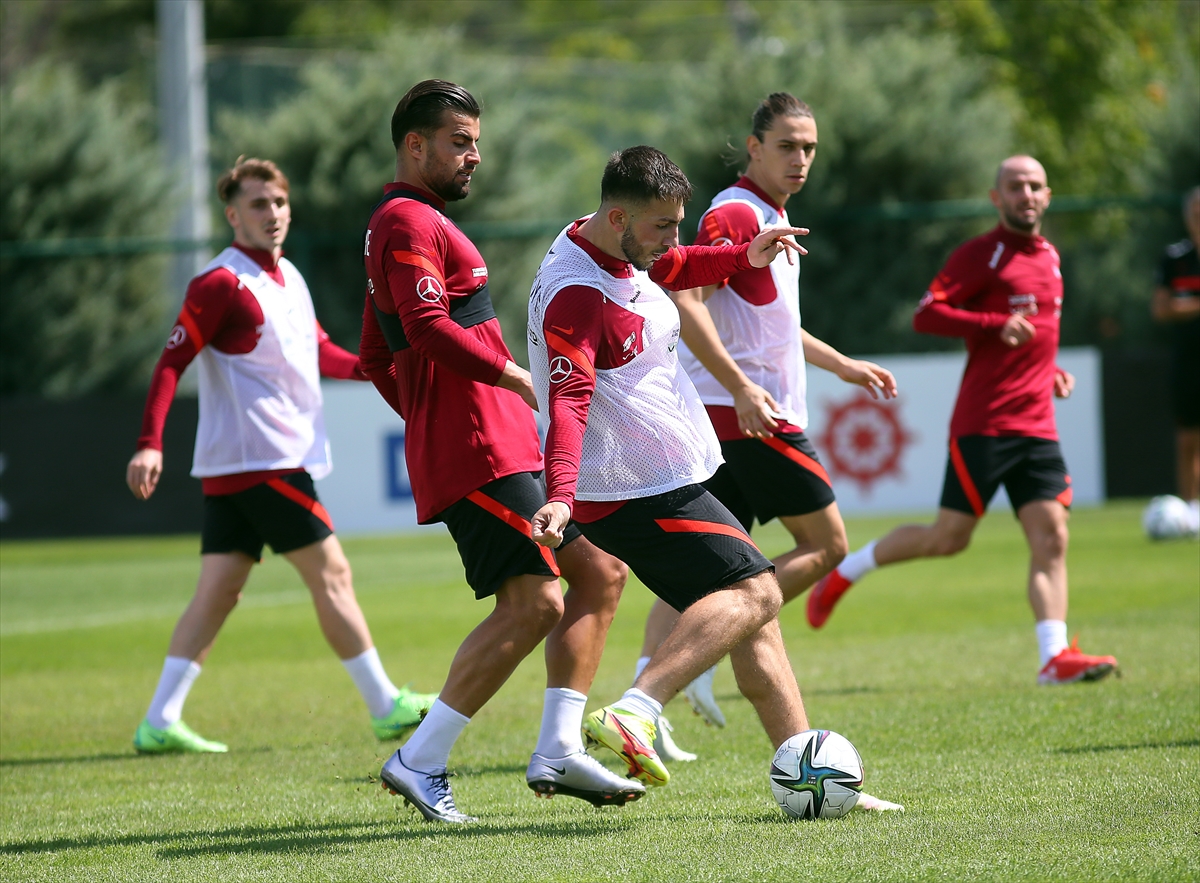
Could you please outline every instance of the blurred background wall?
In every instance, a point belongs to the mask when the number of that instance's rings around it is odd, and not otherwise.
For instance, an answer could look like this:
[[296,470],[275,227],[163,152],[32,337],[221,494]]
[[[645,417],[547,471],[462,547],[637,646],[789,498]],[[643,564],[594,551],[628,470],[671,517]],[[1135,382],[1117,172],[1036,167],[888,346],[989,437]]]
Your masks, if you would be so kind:
[[[1110,494],[1147,494],[1171,490],[1171,425],[1164,398],[1165,336],[1148,315],[1155,266],[1166,243],[1183,238],[1180,196],[1200,180],[1200,2],[1196,0],[847,0],[394,0],[202,0],[209,178],[244,153],[275,159],[291,178],[294,221],[286,250],[308,279],[321,321],[341,345],[356,349],[362,308],[361,227],[394,166],[387,125],[396,100],[413,82],[434,75],[461,82],[484,103],[482,162],[471,197],[450,212],[482,248],[506,336],[519,361],[524,359],[525,300],[536,265],[560,225],[595,207],[601,167],[612,149],[648,142],[668,151],[697,185],[688,224],[735,175],[752,108],[768,91],[789,90],[814,107],[821,143],[809,184],[788,206],[793,221],[812,228],[802,282],[805,327],[846,352],[883,354],[958,349],[957,342],[911,332],[911,310],[954,245],[996,223],[985,194],[1000,158],[1029,151],[1045,163],[1056,198],[1043,232],[1061,249],[1067,290],[1062,344],[1098,347],[1102,354],[1106,485]],[[174,254],[229,241],[215,196],[210,196],[212,242],[171,237],[188,186],[167,163],[157,76],[161,19],[155,0],[0,0],[0,495],[10,500],[35,463],[14,461],[15,441],[68,431],[69,419],[102,401],[139,400],[183,292],[168,280]],[[127,440],[91,444],[87,429],[76,429],[72,457],[44,457],[58,484],[41,486],[51,506],[67,506],[71,468],[97,474],[118,490],[139,427],[134,407],[108,431]],[[190,529],[178,506],[154,503],[162,530]],[[191,447],[167,450],[169,467],[184,473]],[[21,534],[10,505],[3,535]],[[126,530],[103,518],[94,530]]]

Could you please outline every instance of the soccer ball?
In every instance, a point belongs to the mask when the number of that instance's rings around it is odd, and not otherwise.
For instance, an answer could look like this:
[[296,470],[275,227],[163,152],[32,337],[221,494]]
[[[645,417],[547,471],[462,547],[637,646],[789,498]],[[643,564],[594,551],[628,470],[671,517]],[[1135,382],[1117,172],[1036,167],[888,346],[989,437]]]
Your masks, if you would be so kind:
[[808,730],[791,737],[780,746],[773,759],[770,774],[772,792],[786,815],[797,819],[838,818],[849,813],[856,805],[863,782],[863,765],[857,750],[845,737],[829,730]]
[[1146,535],[1153,540],[1165,540],[1182,538],[1194,534],[1188,504],[1178,497],[1171,495],[1161,495],[1153,498],[1144,510],[1142,524]]

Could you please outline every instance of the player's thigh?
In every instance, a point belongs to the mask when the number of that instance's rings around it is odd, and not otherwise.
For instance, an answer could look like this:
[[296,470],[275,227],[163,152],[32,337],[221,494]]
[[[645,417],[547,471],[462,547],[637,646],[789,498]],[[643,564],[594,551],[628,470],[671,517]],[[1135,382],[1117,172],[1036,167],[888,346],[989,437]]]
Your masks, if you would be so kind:
[[[467,582],[479,600],[493,595],[511,578],[527,575],[543,578],[557,578],[560,572],[553,551],[531,540],[531,517],[545,502],[545,494],[538,477],[530,473],[517,473],[490,482],[444,510],[438,517],[448,528],[455,542],[465,569]],[[575,525],[569,525],[564,534],[564,543],[569,543],[580,535]]]
[[321,540],[284,553],[284,557],[293,565],[307,586],[314,590],[338,588],[349,588],[351,581],[351,571],[349,562],[345,555],[336,534],[331,534]]
[[235,551],[224,553],[206,553],[201,556],[201,571],[197,586],[197,595],[206,596],[223,596],[236,597],[245,584],[253,567],[257,560],[243,552]]
[[740,439],[721,443],[728,469],[742,496],[749,504],[760,524],[777,517],[806,515],[823,510],[836,501],[831,483],[815,449],[804,433],[784,433],[765,439]]
[[1047,562],[1064,559],[1066,554],[1069,537],[1068,524],[1069,510],[1055,500],[1038,499],[1027,502],[1016,511],[1017,517],[1022,526],[1035,561]]
[[676,610],[682,611],[701,598],[773,569],[733,514],[700,485],[690,485],[667,493],[630,501],[606,517],[580,526],[585,536],[600,548],[624,561],[649,589]]
[[567,526],[577,535],[568,542],[564,535],[564,542],[554,552],[562,576],[573,591],[582,591],[589,594],[598,593],[611,597],[614,604],[619,598],[628,577],[628,568],[623,561],[596,546],[578,532],[578,526],[572,523]]
[[1059,442],[1050,440],[1031,438],[1011,439],[1014,455],[1013,462],[1004,476],[1004,483],[1014,512],[1019,514],[1023,507],[1034,501],[1055,501],[1064,509],[1069,509],[1073,496],[1071,481]]
[[798,545],[805,545],[813,549],[826,550],[840,560],[848,550],[848,544],[844,522],[836,502],[832,502],[823,509],[803,515],[780,516],[780,521],[793,537]]

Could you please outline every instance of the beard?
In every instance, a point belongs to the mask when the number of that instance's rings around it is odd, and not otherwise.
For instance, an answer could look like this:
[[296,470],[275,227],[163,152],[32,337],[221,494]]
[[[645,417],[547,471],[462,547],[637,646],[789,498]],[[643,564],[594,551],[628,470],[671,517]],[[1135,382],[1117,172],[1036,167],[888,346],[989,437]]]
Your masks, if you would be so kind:
[[470,181],[460,181],[457,177],[458,173],[462,169],[453,167],[448,164],[439,165],[429,162],[422,171],[422,175],[429,187],[430,191],[447,203],[464,199],[469,194],[470,186]]
[[1006,224],[1015,229],[1027,233],[1031,233],[1041,221],[1043,213],[1039,212],[1036,217],[1032,222],[1027,221],[1023,216],[1014,214],[1005,209],[1003,213]]
[[620,242],[621,249],[627,261],[636,269],[640,271],[648,271],[658,258],[652,252],[644,251],[640,247],[631,227],[625,230],[622,234]]

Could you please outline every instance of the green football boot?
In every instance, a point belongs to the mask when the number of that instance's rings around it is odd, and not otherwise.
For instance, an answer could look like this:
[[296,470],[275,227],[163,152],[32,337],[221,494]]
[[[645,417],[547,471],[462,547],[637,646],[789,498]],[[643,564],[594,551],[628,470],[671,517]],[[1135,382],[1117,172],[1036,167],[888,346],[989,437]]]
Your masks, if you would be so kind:
[[655,722],[632,712],[616,709],[610,705],[593,712],[585,718],[582,728],[584,739],[589,746],[601,745],[618,754],[628,764],[628,776],[651,786],[665,786],[669,780],[669,772],[659,757],[654,747],[657,730]]
[[166,728],[154,728],[147,720],[143,720],[135,733],[133,744],[137,752],[146,754],[167,753],[224,753],[229,750],[226,744],[205,739],[193,731],[181,720],[175,722]]
[[397,696],[392,710],[385,718],[371,718],[373,732],[380,741],[398,739],[421,722],[437,698],[437,694],[424,694],[411,691],[406,684]]

